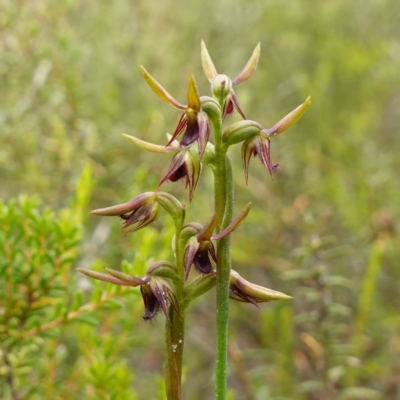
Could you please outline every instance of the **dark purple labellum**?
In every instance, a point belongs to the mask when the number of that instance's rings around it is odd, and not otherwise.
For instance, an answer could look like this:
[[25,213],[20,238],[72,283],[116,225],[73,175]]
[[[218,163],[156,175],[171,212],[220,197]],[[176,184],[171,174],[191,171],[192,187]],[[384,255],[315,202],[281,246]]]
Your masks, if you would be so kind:
[[160,308],[160,304],[158,300],[148,285],[145,285],[140,287],[144,303],[145,310],[145,314],[143,315],[143,319],[145,320],[149,320],[153,319],[159,310]]
[[178,168],[178,169],[168,176],[168,178],[171,182],[175,182],[187,176],[187,169],[185,165],[183,163],[183,165]]
[[203,274],[208,274],[212,272],[213,270],[212,264],[210,259],[209,250],[209,246],[207,246],[202,249],[200,247],[193,260],[194,265],[197,270],[198,271]]

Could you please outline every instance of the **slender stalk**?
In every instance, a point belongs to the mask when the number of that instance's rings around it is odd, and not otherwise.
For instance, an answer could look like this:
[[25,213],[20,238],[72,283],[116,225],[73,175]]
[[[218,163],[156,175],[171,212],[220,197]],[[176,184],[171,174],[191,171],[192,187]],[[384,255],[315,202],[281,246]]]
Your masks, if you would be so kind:
[[182,309],[179,316],[171,306],[168,314],[172,322],[166,321],[166,354],[165,377],[167,400],[181,400],[181,385],[182,363],[184,343],[185,318],[184,311]]
[[169,317],[170,321],[166,320],[165,337],[165,379],[167,400],[181,400],[181,385],[182,365],[184,344],[185,332],[185,310],[183,290],[184,277],[183,250],[179,245],[179,235],[182,225],[175,221],[175,240],[174,244],[176,261],[178,270],[179,279],[175,282],[174,291],[180,308],[178,314],[171,305],[169,309]]
[[[227,364],[228,342],[229,289],[229,282],[231,265],[230,248],[230,235],[218,241],[217,248],[217,279],[216,283],[217,297],[216,314],[217,322],[216,376],[216,384],[215,397],[219,400],[223,400],[226,398],[227,386]],[[217,231],[224,229],[232,220],[233,196],[232,173],[229,160],[226,156],[226,150],[222,143],[222,120],[214,121],[215,149],[215,155],[216,159],[214,172],[215,182],[215,207],[217,215]]]

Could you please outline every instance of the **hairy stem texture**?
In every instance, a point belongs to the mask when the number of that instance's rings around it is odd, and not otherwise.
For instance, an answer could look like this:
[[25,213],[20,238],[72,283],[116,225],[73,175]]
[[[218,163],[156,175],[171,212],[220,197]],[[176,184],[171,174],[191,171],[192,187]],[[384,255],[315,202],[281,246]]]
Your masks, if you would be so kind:
[[[229,292],[229,284],[231,264],[230,247],[230,235],[218,241],[217,248],[217,280],[216,284],[217,296],[216,312],[217,318],[217,339],[216,362],[216,386],[215,397],[219,400],[223,400],[226,398],[227,386],[227,363],[228,341]],[[232,220],[233,196],[232,173],[229,160],[226,155],[226,151],[222,145],[221,128],[222,122],[214,123],[215,141],[216,163],[214,172],[215,180],[215,207],[218,220],[217,231],[224,229]]]

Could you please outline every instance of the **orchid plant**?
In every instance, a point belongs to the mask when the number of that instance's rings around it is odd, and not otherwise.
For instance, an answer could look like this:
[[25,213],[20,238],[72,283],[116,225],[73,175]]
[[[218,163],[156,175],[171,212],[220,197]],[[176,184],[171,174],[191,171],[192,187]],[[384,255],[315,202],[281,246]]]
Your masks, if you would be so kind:
[[[231,164],[227,152],[230,146],[241,143],[243,168],[247,185],[250,159],[257,155],[272,177],[279,166],[271,161],[270,149],[272,139],[290,127],[303,115],[310,103],[310,97],[271,128],[264,128],[257,122],[246,119],[235,93],[234,87],[248,80],[256,71],[260,54],[260,43],[255,49],[243,70],[233,79],[218,73],[203,41],[201,42],[201,55],[203,70],[211,85],[211,96],[200,96],[193,76],[189,75],[187,104],[180,103],[141,66],[143,76],[153,91],[163,100],[183,112],[174,133],[169,136],[166,146],[149,143],[128,135],[123,135],[142,150],[158,153],[174,153],[172,161],[166,174],[160,182],[184,180],[189,192],[189,201],[192,203],[203,165],[211,168],[214,175],[214,214],[209,216],[209,221],[203,225],[197,222],[185,222],[185,206],[171,194],[161,191],[147,192],[126,203],[92,211],[92,214],[103,216],[116,216],[122,219],[126,235],[146,227],[157,219],[161,210],[167,211],[176,227],[173,242],[174,263],[163,261],[154,262],[148,266],[145,276],[139,277],[132,276],[122,271],[106,268],[104,273],[82,268],[77,269],[92,278],[124,286],[140,287],[144,305],[144,320],[152,320],[161,308],[166,318],[165,369],[166,393],[168,400],[182,399],[181,392],[182,359],[185,337],[185,313],[190,302],[216,287],[217,350],[216,354],[215,395],[218,400],[225,399],[227,390],[227,363],[229,299],[254,304],[278,300],[292,299],[288,295],[249,282],[231,268],[231,250],[230,235],[243,222],[250,210],[251,203],[233,219],[233,189]],[[223,122],[236,110],[243,119],[223,130]],[[213,130],[213,144],[209,139]]]

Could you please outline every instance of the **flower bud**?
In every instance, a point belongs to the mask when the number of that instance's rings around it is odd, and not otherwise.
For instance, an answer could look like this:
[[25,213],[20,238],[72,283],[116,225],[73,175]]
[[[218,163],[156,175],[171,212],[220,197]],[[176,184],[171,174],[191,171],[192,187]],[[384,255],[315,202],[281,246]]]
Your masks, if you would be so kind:
[[222,111],[220,106],[218,102],[213,98],[208,96],[201,96],[200,98],[201,106],[202,110],[207,114],[210,120],[213,120],[220,119]]
[[232,84],[231,80],[228,76],[221,74],[219,74],[212,80],[211,85],[211,91],[214,97],[222,104],[224,103],[225,99],[227,99],[230,95],[232,91]]
[[242,142],[246,140],[259,134],[262,128],[261,125],[254,121],[247,120],[243,120],[235,123],[228,128],[224,131],[222,136],[224,144],[227,144],[228,146]]

